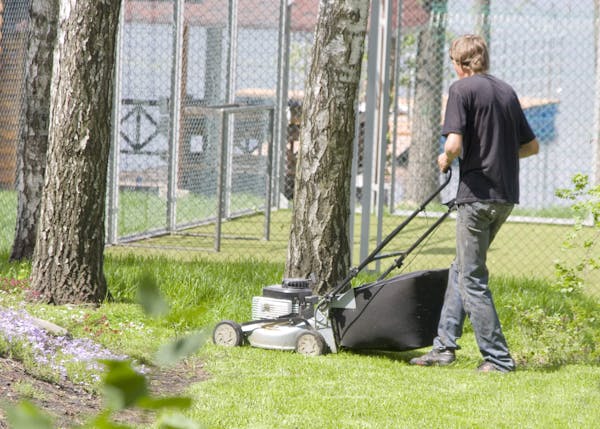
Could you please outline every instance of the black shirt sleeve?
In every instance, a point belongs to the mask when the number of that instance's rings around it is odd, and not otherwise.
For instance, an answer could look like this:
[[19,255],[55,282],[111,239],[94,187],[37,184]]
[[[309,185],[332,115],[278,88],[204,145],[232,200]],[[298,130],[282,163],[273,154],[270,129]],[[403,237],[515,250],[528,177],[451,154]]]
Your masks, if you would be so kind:
[[462,97],[453,84],[449,90],[449,94],[446,107],[444,123],[442,129],[442,135],[446,136],[450,133],[454,133],[464,135],[466,130],[466,120],[467,116],[466,107]]
[[530,126],[527,120],[523,110],[520,105],[516,108],[518,117],[516,127],[518,141],[520,145],[526,144],[534,139],[535,135]]

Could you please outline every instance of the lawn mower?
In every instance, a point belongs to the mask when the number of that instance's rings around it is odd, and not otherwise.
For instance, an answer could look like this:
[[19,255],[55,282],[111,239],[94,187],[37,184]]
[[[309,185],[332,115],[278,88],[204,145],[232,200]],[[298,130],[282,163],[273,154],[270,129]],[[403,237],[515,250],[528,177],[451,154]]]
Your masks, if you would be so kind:
[[[212,337],[215,344],[222,346],[240,346],[246,343],[258,348],[295,351],[304,355],[314,356],[329,352],[335,353],[342,348],[364,350],[407,351],[431,345],[435,336],[447,283],[448,269],[427,270],[397,275],[388,279],[388,275],[394,270],[402,267],[406,257],[445,220],[454,208],[454,200],[446,203],[447,209],[407,250],[385,254],[380,252],[447,186],[451,178],[451,170],[444,181],[434,193],[399,225],[356,267],[351,268],[346,278],[324,296],[313,295],[314,278],[286,278],[279,284],[263,287],[262,296],[254,296],[252,302],[252,320],[241,324],[231,320],[223,320],[214,327]],[[386,258],[395,258],[393,264],[381,274],[375,282],[352,288],[351,282],[369,263]]]

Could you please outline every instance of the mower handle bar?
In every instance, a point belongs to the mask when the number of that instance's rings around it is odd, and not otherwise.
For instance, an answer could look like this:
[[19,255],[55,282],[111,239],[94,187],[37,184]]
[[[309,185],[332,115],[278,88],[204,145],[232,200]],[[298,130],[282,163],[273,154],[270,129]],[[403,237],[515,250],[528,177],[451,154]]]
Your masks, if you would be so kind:
[[[325,296],[325,300],[329,301],[336,295],[345,289],[350,283],[367,265],[375,260],[395,255],[382,256],[378,256],[379,252],[405,227],[421,212],[425,210],[426,206],[450,183],[452,176],[452,169],[449,169],[445,180],[434,192],[381,242],[357,267],[351,268],[347,277],[335,288]],[[385,278],[393,269],[400,266],[405,257],[417,247],[437,226],[443,222],[455,205],[454,199],[446,204],[449,210],[440,218],[407,250],[400,253],[400,257],[396,260],[395,264],[386,271],[378,280]]]

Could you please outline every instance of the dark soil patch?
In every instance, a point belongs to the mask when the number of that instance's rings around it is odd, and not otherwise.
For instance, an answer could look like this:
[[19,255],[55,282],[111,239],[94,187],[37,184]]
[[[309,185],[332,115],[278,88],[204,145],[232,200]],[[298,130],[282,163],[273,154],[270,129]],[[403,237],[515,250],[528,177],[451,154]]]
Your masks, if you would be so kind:
[[[28,400],[52,417],[57,428],[71,428],[82,424],[91,416],[95,415],[102,407],[102,399],[99,395],[90,392],[82,387],[67,380],[57,383],[41,380],[28,373],[21,363],[13,360],[0,357],[0,401],[2,405],[9,404],[14,404],[24,399]],[[174,367],[155,369],[148,376],[150,390],[153,395],[159,397],[184,394],[187,387],[193,383],[205,380],[209,377],[204,370],[202,363],[192,360],[187,360]],[[152,421],[152,414],[136,410],[125,410],[115,415],[115,421],[133,426],[146,425]],[[0,407],[0,429],[9,428],[4,411]]]

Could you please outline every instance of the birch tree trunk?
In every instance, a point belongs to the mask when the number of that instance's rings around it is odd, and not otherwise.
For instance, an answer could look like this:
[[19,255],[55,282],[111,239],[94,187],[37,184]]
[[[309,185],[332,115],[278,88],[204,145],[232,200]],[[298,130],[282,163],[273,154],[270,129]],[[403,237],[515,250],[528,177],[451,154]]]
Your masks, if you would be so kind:
[[106,187],[106,175],[110,142],[110,128],[113,69],[120,0],[60,0],[59,22],[52,77],[49,143],[45,183],[42,197],[40,221],[32,265],[32,287],[44,301],[56,304],[92,302],[101,302],[107,295],[107,287],[103,271],[103,255],[105,240],[104,226]]
[[[4,6],[4,1],[2,0],[0,0],[0,41],[1,43],[2,35],[3,18]],[[2,46],[0,42],[0,51],[2,48]]]
[[353,142],[355,131],[355,107],[366,33],[369,0],[321,0],[312,54],[312,62],[305,88],[299,149],[295,181],[294,206],[286,268],[286,277],[306,277],[313,273],[318,280],[315,290],[319,293],[332,288],[344,277],[350,266],[349,232],[350,180]]
[[411,179],[407,184],[406,195],[407,200],[416,203],[421,203],[439,187],[439,175],[436,161],[441,149],[440,143],[443,79],[443,69],[445,50],[445,33],[447,4],[446,0],[430,0],[423,6],[429,14],[430,18],[427,27],[418,35],[418,49],[416,63],[414,110],[412,124],[412,135],[409,156],[408,174]]
[[17,185],[18,197],[17,220],[11,256],[11,260],[29,259],[33,256],[44,180],[48,142],[50,99],[50,89],[54,46],[56,39],[58,16],[58,0],[32,0],[30,8],[29,35],[26,64],[25,93],[25,121],[19,142],[17,170]]

